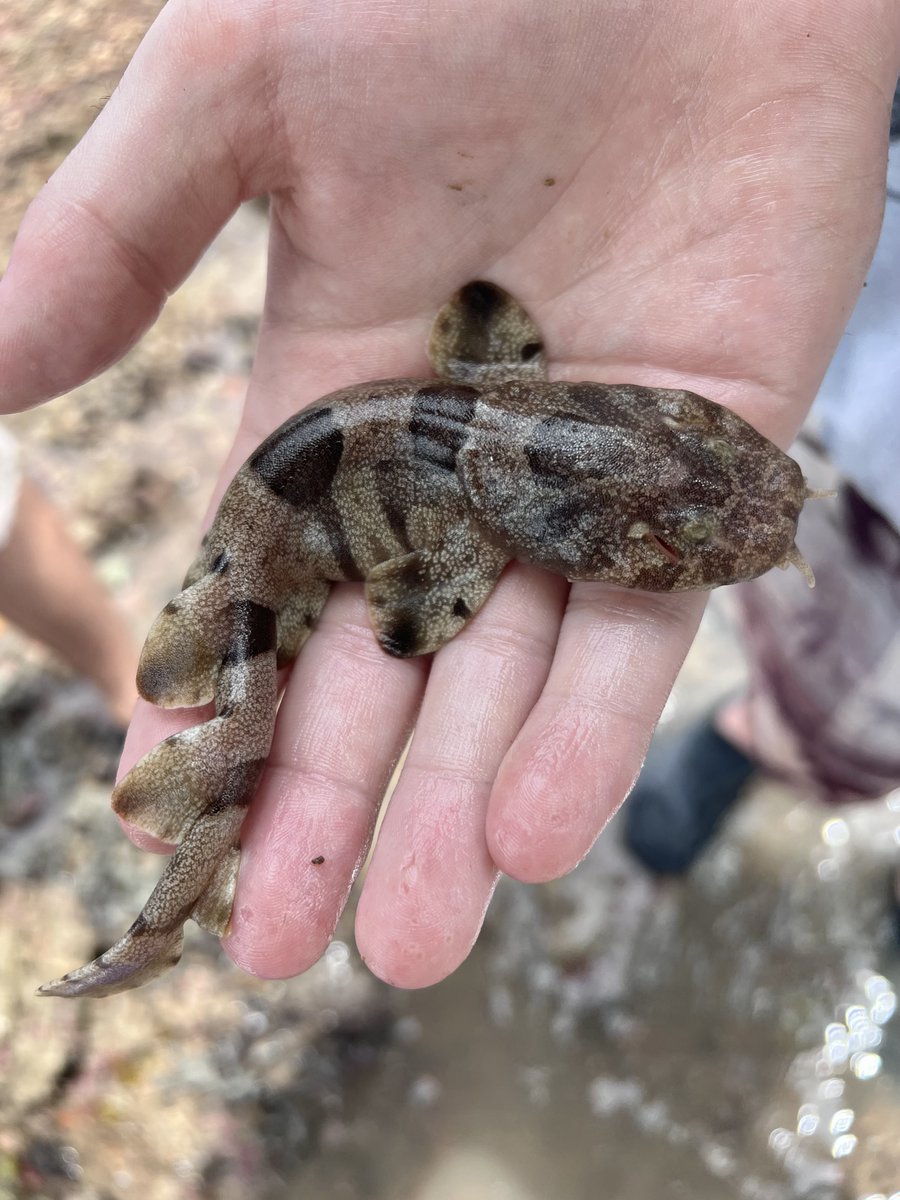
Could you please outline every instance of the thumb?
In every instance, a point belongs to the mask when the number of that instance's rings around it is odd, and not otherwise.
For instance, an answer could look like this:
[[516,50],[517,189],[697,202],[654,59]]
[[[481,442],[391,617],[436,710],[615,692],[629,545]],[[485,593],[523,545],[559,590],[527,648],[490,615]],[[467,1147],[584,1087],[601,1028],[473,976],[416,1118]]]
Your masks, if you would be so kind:
[[[241,19],[209,21],[209,7],[170,4],[150,30],[106,108],[29,207],[18,233],[7,271],[0,282],[0,412],[21,409],[76,386],[117,360],[155,320],[168,294],[182,280],[242,198],[269,187],[249,168],[267,131],[259,127],[268,107],[253,93],[262,93],[264,68],[251,38],[235,33]],[[208,9],[202,29],[189,11]]]

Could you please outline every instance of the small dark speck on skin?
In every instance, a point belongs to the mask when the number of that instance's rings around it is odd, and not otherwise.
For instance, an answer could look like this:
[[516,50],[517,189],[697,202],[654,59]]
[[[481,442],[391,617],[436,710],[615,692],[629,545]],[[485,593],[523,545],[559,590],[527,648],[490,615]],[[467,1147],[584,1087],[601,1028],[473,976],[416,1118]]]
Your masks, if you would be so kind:
[[311,860],[311,865],[322,865],[325,861],[324,856],[320,855]]
[[554,186],[556,183],[555,177],[549,176],[543,180],[545,186],[550,187]]
[[460,192],[464,190],[464,183],[450,183],[448,186],[450,190],[452,190]]
[[471,153],[461,150],[457,151],[458,156],[464,159],[471,159],[474,157]]

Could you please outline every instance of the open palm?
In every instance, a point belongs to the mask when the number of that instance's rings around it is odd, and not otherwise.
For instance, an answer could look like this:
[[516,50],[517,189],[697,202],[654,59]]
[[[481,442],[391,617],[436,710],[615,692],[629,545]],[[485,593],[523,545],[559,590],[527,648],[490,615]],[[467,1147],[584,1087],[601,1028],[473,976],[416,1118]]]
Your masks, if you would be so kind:
[[[485,276],[514,292],[542,327],[553,377],[689,387],[730,406],[783,445],[801,422],[864,276],[880,218],[889,105],[900,57],[900,19],[892,0],[831,0],[827,4],[693,0],[555,6],[542,0],[315,4],[170,1],[101,117],[29,209],[0,293],[0,402],[17,408],[74,386],[119,356],[140,334],[242,198],[273,195],[269,283],[259,343],[242,424],[221,487],[253,447],[288,415],[332,389],[368,379],[424,373],[427,327],[440,304],[464,281]],[[659,597],[564,581],[514,564],[476,620],[430,662],[389,660],[374,642],[358,588],[339,586],[287,684],[268,769],[243,833],[244,855],[228,949],[238,963],[263,975],[296,974],[322,954],[366,850],[381,795],[414,722],[415,733],[357,909],[357,943],[373,971],[409,987],[439,980],[467,955],[500,869],[527,881],[549,880],[577,864],[628,790],[701,611],[697,597]],[[141,705],[128,736],[127,765],[190,718]]]

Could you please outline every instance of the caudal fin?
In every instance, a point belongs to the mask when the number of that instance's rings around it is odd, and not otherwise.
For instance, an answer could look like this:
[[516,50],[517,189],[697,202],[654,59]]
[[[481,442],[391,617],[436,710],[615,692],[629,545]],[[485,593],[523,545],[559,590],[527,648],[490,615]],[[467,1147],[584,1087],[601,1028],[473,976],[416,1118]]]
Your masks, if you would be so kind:
[[138,987],[178,963],[181,957],[184,939],[183,923],[169,930],[153,930],[139,917],[126,934],[109,949],[90,963],[74,970],[53,981],[43,985],[37,991],[37,995],[73,998],[83,996],[102,997]]

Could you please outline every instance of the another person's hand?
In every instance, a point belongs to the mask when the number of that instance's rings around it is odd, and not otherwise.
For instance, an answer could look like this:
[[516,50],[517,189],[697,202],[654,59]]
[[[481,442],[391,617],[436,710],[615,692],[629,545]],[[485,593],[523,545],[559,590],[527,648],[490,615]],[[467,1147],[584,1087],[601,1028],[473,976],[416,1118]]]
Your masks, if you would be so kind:
[[[465,0],[444,7],[406,0],[390,4],[170,0],[99,119],[29,209],[0,291],[0,404],[16,409],[72,387],[116,359],[140,335],[242,198],[273,194],[269,288],[244,417],[219,490],[257,442],[292,412],[337,387],[372,378],[424,373],[424,341],[435,310],[463,281],[489,277],[520,297],[544,331],[554,377],[688,387],[732,407],[783,446],[797,430],[860,287],[879,226],[889,103],[900,62],[900,20],[894,0],[832,0],[814,5],[736,0],[652,0],[642,5]],[[339,587],[287,684],[269,767],[243,832],[244,856],[228,950],[241,966],[267,976],[296,974],[322,954],[366,850],[381,795],[414,721],[417,729],[366,879],[357,915],[357,943],[373,972],[400,986],[428,985],[458,966],[475,939],[499,869],[526,881],[550,880],[577,864],[627,792],[700,615],[701,598],[649,596],[562,580],[516,565],[472,625],[429,663],[388,659],[370,633],[359,588]],[[129,764],[178,724],[179,715],[140,706],[125,754]]]

